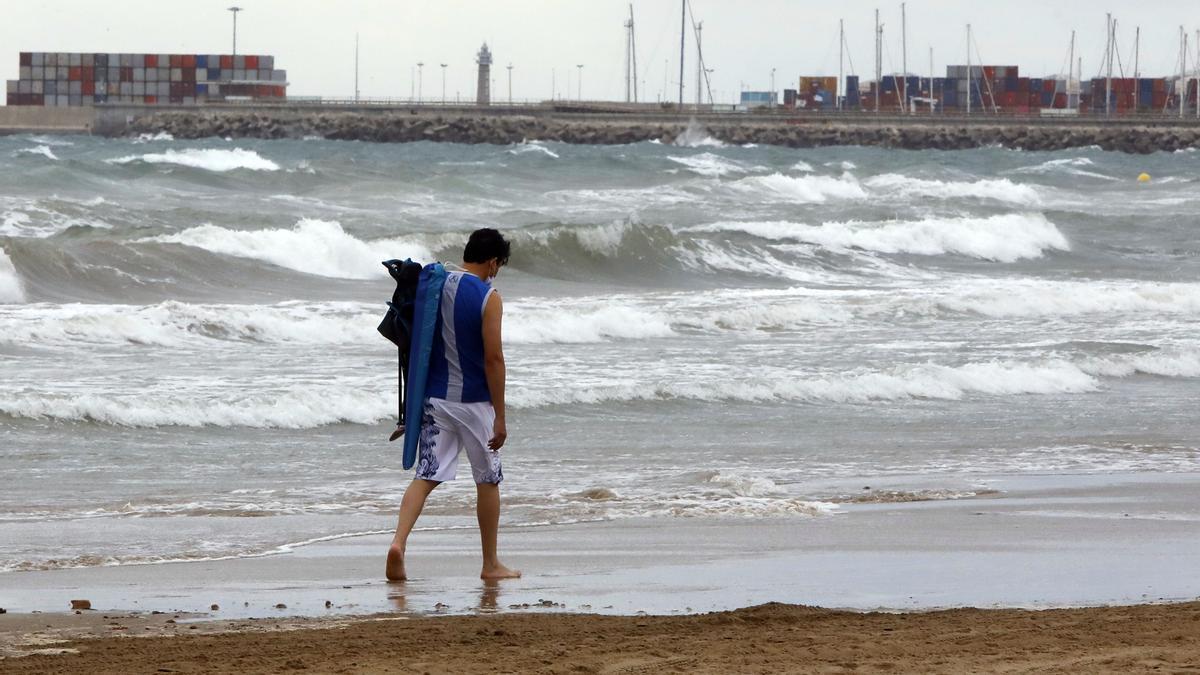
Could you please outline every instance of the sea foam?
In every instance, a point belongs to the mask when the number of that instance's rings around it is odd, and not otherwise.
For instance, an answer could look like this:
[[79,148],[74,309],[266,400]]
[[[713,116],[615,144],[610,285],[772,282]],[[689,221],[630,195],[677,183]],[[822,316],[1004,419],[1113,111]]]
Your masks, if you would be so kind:
[[859,182],[849,175],[839,178],[818,175],[796,176],[788,176],[781,173],[774,173],[769,175],[748,177],[730,184],[733,189],[739,192],[775,199],[782,197],[787,201],[799,203],[825,203],[831,200],[856,200],[865,199],[868,195]]

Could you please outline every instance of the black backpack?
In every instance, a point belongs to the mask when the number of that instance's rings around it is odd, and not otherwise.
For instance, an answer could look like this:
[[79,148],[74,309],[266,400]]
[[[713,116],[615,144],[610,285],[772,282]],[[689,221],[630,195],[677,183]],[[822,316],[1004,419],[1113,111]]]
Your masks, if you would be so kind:
[[398,347],[399,403],[397,429],[389,440],[394,440],[400,435],[399,429],[405,426],[405,392],[409,368],[409,353],[411,342],[415,299],[419,277],[423,266],[409,259],[403,260],[393,259],[382,262],[396,283],[391,301],[387,303],[388,309],[377,329],[386,338]]

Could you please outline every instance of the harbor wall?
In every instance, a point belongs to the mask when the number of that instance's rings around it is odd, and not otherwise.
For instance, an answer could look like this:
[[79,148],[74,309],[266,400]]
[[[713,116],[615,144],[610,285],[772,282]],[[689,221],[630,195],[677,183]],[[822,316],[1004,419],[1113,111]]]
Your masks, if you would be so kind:
[[96,117],[92,110],[79,108],[49,108],[14,106],[0,106],[0,135],[29,133],[72,134],[81,133],[86,134],[92,132]]
[[264,107],[257,109],[155,112],[111,110],[108,120],[97,120],[98,132],[113,134],[169,133],[178,138],[226,137],[263,139],[316,137],[379,142],[435,142],[508,144],[539,140],[581,144],[623,144],[655,140],[670,143],[686,137],[710,137],[731,144],[754,143],[798,148],[845,145],[876,146],[892,148],[949,150],[996,146],[1027,150],[1057,150],[1094,145],[1107,150],[1141,154],[1200,147],[1200,123],[1160,118],[1142,121],[964,119],[841,117],[816,121],[786,117],[758,117],[723,114],[689,116],[565,113],[548,111],[509,111],[498,114],[467,109],[458,112],[428,109],[343,111],[311,110]]

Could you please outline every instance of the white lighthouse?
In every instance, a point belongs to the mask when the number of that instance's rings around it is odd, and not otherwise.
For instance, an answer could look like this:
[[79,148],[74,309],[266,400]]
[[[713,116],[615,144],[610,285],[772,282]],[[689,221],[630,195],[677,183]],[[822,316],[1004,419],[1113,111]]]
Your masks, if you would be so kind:
[[477,104],[483,106],[490,105],[490,67],[492,63],[492,55],[485,42],[477,54],[478,72],[477,99]]

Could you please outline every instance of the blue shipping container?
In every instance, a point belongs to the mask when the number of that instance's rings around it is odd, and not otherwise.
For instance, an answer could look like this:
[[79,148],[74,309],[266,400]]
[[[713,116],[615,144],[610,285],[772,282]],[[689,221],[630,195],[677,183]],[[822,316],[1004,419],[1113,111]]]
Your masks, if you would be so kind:
[[208,68],[208,62],[207,55],[195,55],[196,63],[196,68]]
[[221,68],[207,68],[208,81],[219,81],[221,78]]
[[897,84],[895,76],[888,75],[883,77],[881,89],[886,93],[895,92],[897,89]]
[[208,84],[196,84],[196,95],[207,95],[208,91]]

